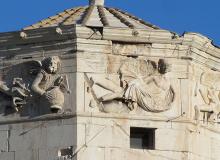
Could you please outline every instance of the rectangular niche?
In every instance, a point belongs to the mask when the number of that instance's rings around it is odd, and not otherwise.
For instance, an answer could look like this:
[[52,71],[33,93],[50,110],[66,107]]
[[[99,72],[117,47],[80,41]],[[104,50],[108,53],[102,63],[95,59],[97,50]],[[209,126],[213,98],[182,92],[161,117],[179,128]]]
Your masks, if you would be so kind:
[[156,128],[143,128],[135,127],[131,127],[130,130],[130,148],[137,149],[145,149],[154,150],[155,148],[155,132]]

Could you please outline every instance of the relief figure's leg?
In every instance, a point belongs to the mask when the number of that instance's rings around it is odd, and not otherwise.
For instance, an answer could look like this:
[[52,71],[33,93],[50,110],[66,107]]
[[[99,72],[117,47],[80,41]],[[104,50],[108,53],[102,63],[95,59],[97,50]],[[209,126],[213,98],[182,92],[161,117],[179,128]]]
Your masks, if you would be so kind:
[[123,98],[124,91],[120,91],[122,92],[118,92],[110,93],[105,95],[100,98],[100,101],[108,101],[119,98]]
[[120,92],[124,89],[122,88],[114,83],[114,82],[105,78],[99,79],[101,78],[92,78],[94,77],[90,78],[91,81],[95,84],[96,84],[101,87],[107,90],[109,90],[113,92]]
[[194,105],[195,113],[195,119],[197,122],[198,124],[200,120],[200,108],[196,105],[195,107]]
[[203,99],[206,104],[210,104],[210,100],[208,96],[209,94],[208,89],[204,88],[200,88],[199,91]]
[[90,79],[93,83],[94,84],[95,84],[105,89],[114,92],[112,93],[107,94],[103,96],[99,99],[99,100],[103,102],[106,101],[110,101],[114,99],[121,98],[123,98],[124,90],[123,88],[116,84],[112,81],[108,79],[104,78],[100,79],[100,78],[91,77]]

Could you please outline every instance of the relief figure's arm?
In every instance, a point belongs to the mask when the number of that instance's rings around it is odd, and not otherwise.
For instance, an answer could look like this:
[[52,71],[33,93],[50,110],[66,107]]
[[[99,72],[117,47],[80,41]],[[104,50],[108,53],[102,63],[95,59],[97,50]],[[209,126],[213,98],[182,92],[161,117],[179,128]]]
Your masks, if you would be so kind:
[[41,82],[43,78],[43,74],[41,72],[39,73],[38,74],[33,83],[31,87],[32,90],[36,93],[40,95],[43,95],[45,92],[45,90],[41,89],[39,86],[39,85]]
[[158,76],[154,78],[154,81],[158,88],[160,88],[165,91],[169,90],[171,86],[170,81],[165,78],[166,77],[160,76]]
[[155,81],[155,79],[154,75],[150,75],[152,76],[147,76],[143,78],[144,82],[147,84],[148,84]]

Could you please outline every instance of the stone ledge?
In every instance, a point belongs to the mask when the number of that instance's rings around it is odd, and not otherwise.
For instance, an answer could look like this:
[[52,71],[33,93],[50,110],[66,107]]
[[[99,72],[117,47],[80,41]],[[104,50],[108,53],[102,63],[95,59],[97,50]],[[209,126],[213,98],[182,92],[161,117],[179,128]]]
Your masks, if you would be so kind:
[[0,125],[4,125],[13,124],[33,122],[42,121],[49,121],[63,119],[70,119],[76,117],[76,115],[72,113],[67,113],[69,114],[50,114],[37,117],[33,118],[16,118],[9,120],[0,121]]

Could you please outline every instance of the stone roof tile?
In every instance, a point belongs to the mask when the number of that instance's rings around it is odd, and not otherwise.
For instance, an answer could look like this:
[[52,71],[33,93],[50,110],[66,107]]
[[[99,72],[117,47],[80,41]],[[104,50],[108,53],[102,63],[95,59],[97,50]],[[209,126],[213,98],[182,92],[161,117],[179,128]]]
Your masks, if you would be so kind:
[[105,7],[102,5],[97,5],[91,2],[89,6],[79,7],[68,9],[54,16],[49,17],[37,23],[27,27],[23,28],[23,30],[27,30],[41,28],[56,26],[67,25],[76,24],[84,26],[95,27],[114,27],[121,28],[142,29],[159,29],[159,28],[147,22],[128,13],[118,9],[114,8]]

